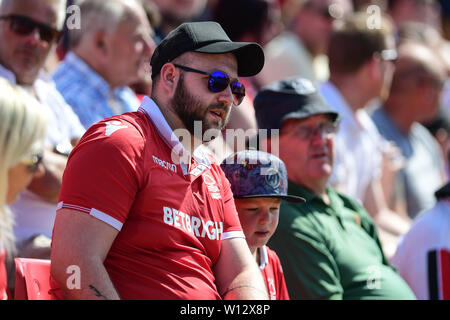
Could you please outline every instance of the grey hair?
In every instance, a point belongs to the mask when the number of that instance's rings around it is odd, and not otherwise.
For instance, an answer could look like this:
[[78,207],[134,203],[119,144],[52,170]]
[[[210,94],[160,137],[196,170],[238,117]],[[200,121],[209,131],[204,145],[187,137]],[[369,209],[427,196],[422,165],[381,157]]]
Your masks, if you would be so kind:
[[[56,2],[58,6],[57,9],[57,28],[58,30],[62,30],[65,22],[66,14],[67,0],[40,0],[49,3],[54,3]],[[3,8],[2,7],[7,5],[12,2],[17,0],[0,0],[0,12]]]
[[99,31],[103,31],[109,33],[114,32],[116,28],[122,21],[126,21],[129,17],[130,13],[130,7],[134,5],[142,6],[140,2],[136,0],[77,0],[74,4],[79,6],[81,14],[81,28],[69,30],[69,48],[75,48],[79,43],[84,35]]

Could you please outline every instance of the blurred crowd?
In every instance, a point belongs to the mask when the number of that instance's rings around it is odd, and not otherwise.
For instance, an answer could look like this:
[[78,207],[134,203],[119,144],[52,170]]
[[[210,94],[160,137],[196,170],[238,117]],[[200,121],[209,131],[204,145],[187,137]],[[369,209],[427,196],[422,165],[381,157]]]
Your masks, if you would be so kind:
[[[245,98],[239,106],[231,109],[229,120],[221,135],[206,145],[219,163],[234,153],[247,149],[257,137],[258,129],[286,129],[279,126],[263,126],[284,113],[276,114],[278,100],[274,100],[271,111],[264,111],[272,96],[260,96],[272,85],[286,79],[301,79],[301,90],[315,90],[326,105],[336,112],[337,131],[325,132],[335,134],[332,171],[323,184],[355,201],[349,208],[360,213],[363,228],[366,220],[374,223],[373,236],[380,244],[385,265],[393,266],[419,299],[450,299],[449,270],[441,285],[447,289],[447,295],[431,295],[429,287],[430,271],[425,266],[430,260],[429,251],[434,250],[450,263],[450,193],[447,186],[450,176],[450,2],[443,0],[137,0],[130,1],[70,0],[0,0],[0,241],[5,268],[0,268],[0,276],[7,273],[10,298],[14,287],[14,257],[50,259],[52,234],[64,172],[69,154],[86,131],[97,122],[115,115],[137,111],[144,97],[152,94],[152,69],[149,63],[155,49],[168,34],[184,22],[217,21],[233,42],[257,42],[264,50],[265,65],[258,75],[239,78],[245,86]],[[305,247],[285,246],[276,231],[273,242],[274,250],[290,249],[279,256],[286,275],[286,285],[291,298],[331,298],[319,290],[308,294],[306,285],[297,290],[296,281],[314,282],[314,275],[320,277],[312,265],[293,266],[314,257]],[[305,179],[313,179],[314,169],[304,165],[298,157],[298,171],[285,148],[296,149],[291,141],[280,139],[279,157],[286,162],[288,180],[296,183],[297,173],[304,176],[297,183],[312,191]],[[443,216],[426,227],[420,225],[439,216],[429,214],[440,209]],[[236,129],[246,136],[246,143],[237,143]],[[14,196],[10,195],[12,187],[19,188]],[[359,256],[370,256],[370,252],[358,252]],[[44,136],[41,126],[45,123],[47,130]],[[408,297],[404,290],[397,298]],[[303,272],[309,277],[293,276]],[[304,221],[305,235],[309,221]],[[281,206],[280,227],[284,210]]]

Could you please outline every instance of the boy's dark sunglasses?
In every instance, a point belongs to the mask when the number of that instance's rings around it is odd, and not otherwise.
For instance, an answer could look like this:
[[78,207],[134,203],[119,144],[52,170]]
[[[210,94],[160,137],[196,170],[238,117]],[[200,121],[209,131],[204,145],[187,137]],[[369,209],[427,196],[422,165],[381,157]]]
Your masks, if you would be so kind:
[[27,158],[22,159],[22,163],[24,163],[27,167],[27,168],[31,173],[35,173],[38,169],[40,163],[42,162],[43,158],[43,154],[42,152],[33,155]]
[[193,72],[201,74],[208,76],[208,88],[210,91],[215,93],[224,91],[229,85],[233,95],[234,105],[240,105],[245,96],[245,86],[236,79],[230,79],[226,73],[219,71],[214,71],[211,73],[209,73],[177,64],[174,64],[174,66],[188,72]]
[[30,34],[38,27],[40,39],[45,42],[50,43],[57,39],[61,33],[59,31],[45,24],[38,22],[33,19],[26,16],[14,14],[9,14],[11,15],[0,16],[0,19],[10,21],[10,29],[18,35],[26,36]]

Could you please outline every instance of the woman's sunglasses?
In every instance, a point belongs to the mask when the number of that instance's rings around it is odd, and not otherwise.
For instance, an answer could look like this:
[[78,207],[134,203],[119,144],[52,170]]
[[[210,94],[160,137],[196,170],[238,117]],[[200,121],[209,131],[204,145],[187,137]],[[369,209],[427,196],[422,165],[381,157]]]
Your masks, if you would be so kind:
[[43,154],[42,152],[29,156],[31,157],[27,157],[23,158],[21,162],[26,165],[28,170],[32,173],[35,173],[38,169],[40,163],[42,162],[43,158]]
[[235,105],[240,105],[245,96],[245,86],[240,82],[236,79],[230,79],[228,75],[223,72],[219,71],[214,71],[211,73],[209,73],[177,64],[174,64],[174,66],[185,71],[189,72],[193,72],[201,74],[208,76],[208,88],[211,92],[215,93],[224,91],[229,85],[233,95],[233,101]]
[[33,19],[26,16],[14,14],[9,14],[11,15],[0,16],[0,19],[10,21],[10,29],[18,35],[25,36],[30,35],[38,27],[40,39],[48,43],[51,43],[59,37],[60,33],[59,31],[45,24],[39,22]]

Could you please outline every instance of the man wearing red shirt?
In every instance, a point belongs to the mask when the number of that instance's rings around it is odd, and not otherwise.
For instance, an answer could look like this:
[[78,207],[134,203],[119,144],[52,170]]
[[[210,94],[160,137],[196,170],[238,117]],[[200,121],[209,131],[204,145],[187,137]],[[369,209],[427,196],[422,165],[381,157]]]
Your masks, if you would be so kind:
[[[267,299],[267,294],[263,280],[246,244],[234,204],[229,183],[218,165],[202,144],[218,134],[226,124],[231,107],[241,102],[245,91],[237,76],[250,76],[259,72],[264,64],[263,50],[256,43],[232,43],[219,24],[211,22],[184,23],[167,36],[156,49],[151,61],[153,83],[152,98],[145,98],[138,111],[108,118],[97,123],[88,130],[71,154],[66,168],[53,235],[51,273],[65,299]],[[67,286],[69,266],[79,266],[81,279],[80,286]]]

